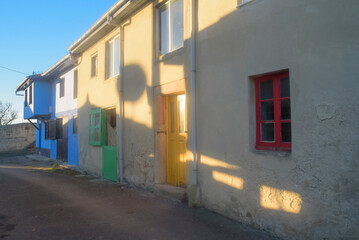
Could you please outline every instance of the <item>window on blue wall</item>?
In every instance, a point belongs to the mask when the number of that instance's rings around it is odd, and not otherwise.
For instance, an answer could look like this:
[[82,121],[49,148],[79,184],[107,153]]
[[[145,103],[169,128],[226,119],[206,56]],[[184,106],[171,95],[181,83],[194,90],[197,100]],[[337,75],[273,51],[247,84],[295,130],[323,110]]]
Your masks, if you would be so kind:
[[77,118],[77,115],[74,115],[73,118],[73,134],[76,135],[78,134],[78,127],[77,120],[78,122]]
[[25,98],[24,102],[25,108],[28,104],[28,100],[27,102],[28,96],[27,98],[28,92],[26,88],[25,91]]
[[33,100],[33,89],[32,85],[30,85],[29,90],[29,104],[32,104]]
[[45,122],[45,139],[49,140],[53,140],[57,139],[57,123],[56,119],[52,120],[49,120]]
[[60,98],[63,97],[64,97],[65,93],[65,85],[64,78],[61,78],[60,81],[59,85],[60,83],[60,95],[59,93]]

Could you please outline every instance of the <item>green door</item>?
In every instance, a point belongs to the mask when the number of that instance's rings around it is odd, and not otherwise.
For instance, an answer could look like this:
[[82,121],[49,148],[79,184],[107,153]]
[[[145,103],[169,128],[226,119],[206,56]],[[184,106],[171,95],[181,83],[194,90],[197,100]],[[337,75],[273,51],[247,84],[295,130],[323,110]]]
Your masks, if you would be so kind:
[[117,166],[117,148],[114,146],[103,146],[102,153],[103,167],[102,165],[103,173],[103,178],[113,181],[118,181]]

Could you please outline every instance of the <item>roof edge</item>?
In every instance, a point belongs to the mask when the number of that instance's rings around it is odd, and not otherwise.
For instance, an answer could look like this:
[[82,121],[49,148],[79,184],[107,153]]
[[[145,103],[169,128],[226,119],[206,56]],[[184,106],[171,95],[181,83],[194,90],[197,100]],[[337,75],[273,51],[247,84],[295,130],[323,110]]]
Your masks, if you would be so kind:
[[96,20],[95,24],[88,30],[77,40],[68,48],[68,51],[71,52],[87,41],[88,39],[92,34],[94,32],[100,28],[102,28],[103,22],[104,24],[107,20],[107,16],[112,15],[117,11],[129,3],[131,3],[135,0],[123,0],[119,1],[114,5],[97,21]]

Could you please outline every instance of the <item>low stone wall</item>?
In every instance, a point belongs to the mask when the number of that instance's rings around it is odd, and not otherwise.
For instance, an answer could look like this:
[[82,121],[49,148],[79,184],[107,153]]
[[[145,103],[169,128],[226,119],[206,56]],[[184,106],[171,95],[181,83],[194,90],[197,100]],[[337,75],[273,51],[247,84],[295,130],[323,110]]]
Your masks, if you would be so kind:
[[21,124],[16,124],[4,126],[0,126],[0,152],[12,151],[21,150],[27,147],[33,143],[35,143],[36,137],[36,130],[34,126],[33,126],[29,123],[19,123]]

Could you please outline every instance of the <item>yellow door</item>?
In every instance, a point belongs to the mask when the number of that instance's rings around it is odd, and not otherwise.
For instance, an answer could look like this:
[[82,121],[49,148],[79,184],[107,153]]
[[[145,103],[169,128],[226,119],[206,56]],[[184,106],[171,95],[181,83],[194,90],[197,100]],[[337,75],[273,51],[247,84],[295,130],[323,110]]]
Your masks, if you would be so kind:
[[187,137],[186,124],[186,108],[185,95],[176,95],[174,96],[169,96],[167,99],[167,183],[173,185],[177,186],[184,187],[186,183],[186,141]]

